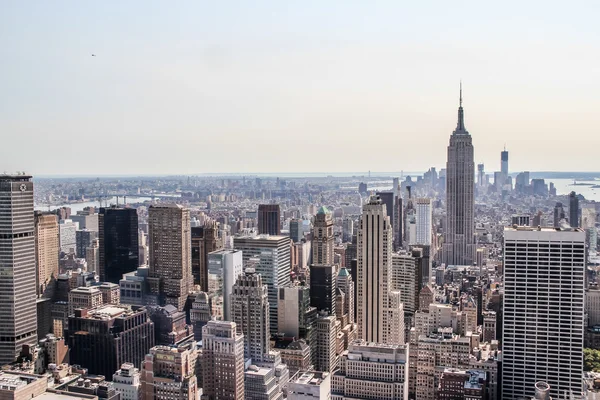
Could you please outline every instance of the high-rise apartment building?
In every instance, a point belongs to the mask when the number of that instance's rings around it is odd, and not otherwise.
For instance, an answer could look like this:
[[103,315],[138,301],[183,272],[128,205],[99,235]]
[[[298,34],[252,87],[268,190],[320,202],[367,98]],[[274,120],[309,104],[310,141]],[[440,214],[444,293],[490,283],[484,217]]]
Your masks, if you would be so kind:
[[415,258],[406,253],[396,253],[392,255],[392,264],[391,283],[392,289],[400,292],[401,298],[404,305],[404,311],[408,316],[412,316],[418,307],[418,294],[420,289],[417,284],[419,271],[419,267]]
[[223,248],[223,244],[219,234],[219,224],[212,220],[207,222],[202,226],[191,228],[192,252],[192,272],[194,280],[194,284],[200,285],[202,291],[208,292],[208,254]]
[[189,400],[198,398],[199,385],[195,373],[195,365],[197,361],[197,352],[195,343],[189,343],[178,346],[156,346],[151,348],[142,363],[141,380],[141,398],[145,400],[161,400],[165,399],[174,400]]
[[202,387],[203,391],[202,400],[236,400],[245,398],[244,381],[244,339],[242,334],[237,332],[235,323],[226,321],[213,321],[208,322],[203,328],[203,346],[201,358],[202,372]]
[[236,250],[218,250],[208,254],[208,294],[218,308],[213,314],[221,319],[229,321],[233,321],[231,313],[231,297],[236,280],[243,270],[243,262],[242,251]]
[[474,233],[474,153],[471,134],[465,129],[462,102],[462,88],[461,91],[457,126],[450,138],[446,172],[446,210],[445,241],[443,248],[442,261],[448,265],[472,265],[475,254]]
[[281,235],[280,221],[281,217],[279,204],[260,204],[258,210],[258,228],[259,234],[277,235]]
[[59,270],[59,255],[60,251],[59,244],[59,232],[57,216],[54,214],[45,214],[35,211],[35,251],[36,273],[36,292],[39,297],[52,297],[53,291],[53,286],[52,281],[58,276]]
[[291,241],[289,237],[285,236],[278,236],[261,235],[257,236],[240,236],[234,238],[234,248],[242,251],[244,265],[248,265],[250,259],[259,260],[255,266],[256,272],[261,274],[264,283],[268,288],[270,312],[270,330],[271,334],[277,334],[278,316],[278,291],[280,287],[284,287],[290,284],[291,262],[290,253],[291,245]]
[[179,310],[183,310],[188,294],[192,288],[193,282],[191,263],[191,241],[190,210],[176,204],[168,204],[166,205],[153,205],[149,207],[149,256],[150,276],[148,280],[150,284],[150,292],[157,300],[159,305],[170,304],[174,306]]
[[579,221],[579,199],[573,190],[569,195],[569,222],[572,228],[576,228],[580,226]]
[[129,208],[123,208],[111,207],[109,208],[101,208],[98,217],[98,229],[99,247],[98,252],[99,258],[98,263],[100,280],[114,283],[118,283],[124,274],[135,271],[139,265],[138,226],[138,219],[137,210]]
[[584,303],[585,249],[585,233],[579,229],[533,228],[504,228],[504,283],[502,389],[502,399],[510,399],[533,396],[535,383],[539,381],[546,381],[551,386],[551,396],[555,398],[580,398],[582,394]]
[[72,251],[77,253],[76,240],[76,232],[78,228],[78,225],[70,219],[59,220],[59,229],[60,249],[61,253],[69,254]]
[[415,203],[416,215],[416,239],[415,244],[420,245],[431,245],[432,241],[432,202],[430,198],[418,198]]
[[68,328],[65,333],[70,350],[70,363],[78,364],[88,369],[90,374],[102,375],[110,377],[118,370],[123,363],[130,362],[138,364],[142,361],[150,348],[154,346],[154,327],[144,307],[105,305],[91,310],[77,310],[68,318]]
[[386,343],[390,344],[403,342],[404,328],[402,328],[401,339],[397,330],[400,323],[399,318],[404,319],[398,314],[402,306],[399,298],[400,293],[392,291],[391,281],[392,263],[392,229],[386,211],[386,207],[377,196],[372,196],[368,202],[363,206],[363,212],[360,220],[358,233],[357,288],[357,320],[359,332],[358,337],[369,342]]
[[37,343],[36,292],[36,259],[34,210],[32,177],[25,175],[0,175],[0,313],[0,365],[13,362],[25,344],[33,344]]
[[333,219],[331,213],[326,207],[322,206],[319,209],[315,217],[312,232],[312,265],[334,265],[334,246]]
[[239,276],[233,287],[231,297],[231,320],[236,323],[238,331],[244,335],[244,359],[252,358],[252,364],[263,363],[265,354],[269,354],[270,346],[270,333],[269,312],[268,291],[267,286],[263,284],[261,276],[253,268],[249,267]]

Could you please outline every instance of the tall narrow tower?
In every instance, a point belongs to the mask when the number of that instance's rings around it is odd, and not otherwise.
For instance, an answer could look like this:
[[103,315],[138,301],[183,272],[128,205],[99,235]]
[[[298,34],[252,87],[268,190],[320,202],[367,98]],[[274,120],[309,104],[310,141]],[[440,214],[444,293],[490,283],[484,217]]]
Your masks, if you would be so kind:
[[24,344],[33,344],[37,343],[36,280],[33,188],[32,177],[24,175],[0,175],[0,294],[0,360],[0,364],[12,363],[16,358]]
[[236,323],[239,333],[244,334],[244,359],[252,358],[252,364],[263,363],[265,354],[269,354],[270,346],[270,332],[269,311],[268,290],[266,285],[264,285],[260,274],[257,274],[254,268],[248,267],[245,272],[239,275],[233,287],[231,298],[231,307],[232,321]]
[[404,320],[398,322],[391,319],[399,317],[400,303],[394,301],[396,292],[391,292],[392,244],[392,227],[384,205],[378,196],[372,196],[369,201],[363,207],[363,212],[359,225],[357,244],[357,320],[359,332],[359,338],[371,342],[394,344],[403,344],[403,329],[400,336],[396,328],[399,323],[403,324]]
[[450,138],[446,172],[446,221],[445,242],[443,246],[443,261],[448,265],[469,265],[473,263],[475,251],[474,236],[474,153],[471,136],[465,127],[462,103],[462,88],[461,86],[457,126]]

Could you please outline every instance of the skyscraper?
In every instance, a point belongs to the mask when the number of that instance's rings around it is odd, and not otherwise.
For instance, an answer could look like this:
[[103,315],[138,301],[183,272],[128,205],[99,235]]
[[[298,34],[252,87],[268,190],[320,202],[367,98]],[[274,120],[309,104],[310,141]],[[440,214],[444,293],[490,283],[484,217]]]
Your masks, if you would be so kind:
[[432,239],[432,203],[430,198],[418,198],[415,205],[416,211],[416,239],[415,244],[420,245],[431,245]]
[[568,229],[519,227],[504,229],[504,295],[502,396],[504,400],[533,396],[535,382],[544,381],[550,384],[552,398],[580,398],[582,394],[585,256],[585,233],[579,229]]
[[258,210],[258,230],[260,234],[279,235],[281,234],[280,223],[280,208],[279,204],[260,204]]
[[208,290],[209,297],[215,296],[220,297],[219,304],[223,306],[218,313],[225,320],[232,321],[231,312],[231,297],[234,285],[239,275],[243,270],[243,261],[242,252],[238,250],[220,250],[209,253],[208,258]]
[[311,306],[316,308],[319,311],[323,311],[329,314],[335,314],[336,300],[336,279],[337,275],[336,268],[333,264],[331,265],[310,265],[310,290]]
[[[392,243],[392,229],[386,211],[385,206],[377,196],[372,196],[368,202],[363,206],[363,212],[359,224],[358,236],[357,285],[357,320],[359,332],[359,338],[370,342],[387,343],[391,344],[398,341],[398,332],[393,331],[397,326],[397,321],[391,320],[398,317],[398,302],[392,300],[392,294],[399,294],[391,291]],[[402,331],[402,339],[405,332]]]
[[326,207],[322,206],[318,210],[314,220],[312,246],[312,264],[317,265],[334,265],[334,253],[333,249],[334,245],[333,220],[331,213]]
[[36,267],[34,210],[32,177],[25,175],[0,175],[0,277],[0,354],[0,365],[13,362],[24,344],[35,344],[37,340],[36,295]]
[[569,195],[569,222],[571,227],[575,228],[579,227],[579,199],[573,190]]
[[174,203],[164,205],[152,205],[149,209],[149,258],[150,276],[148,280],[150,284],[150,293],[159,305],[172,304],[179,310],[183,310],[188,294],[192,287],[193,281],[191,266],[191,243],[190,210]]
[[123,363],[130,361],[139,364],[150,349],[154,344],[154,327],[144,307],[136,307],[109,305],[105,305],[91,310],[83,309],[75,310],[75,314],[68,317],[68,328],[65,333],[70,350],[70,361],[74,364],[85,366],[91,374],[99,374],[109,377],[113,375]]
[[242,251],[244,263],[245,267],[251,258],[258,259],[258,263],[256,266],[256,272],[260,273],[264,283],[268,286],[268,291],[270,311],[270,330],[271,334],[277,333],[278,315],[278,288],[286,286],[290,283],[291,263],[291,241],[289,237],[285,236],[275,236],[261,235],[259,236],[240,236],[234,238],[234,248]]
[[485,168],[483,163],[481,163],[477,165],[478,175],[478,180],[477,182],[479,187],[480,187],[484,186],[485,180],[485,173],[484,168]]
[[52,297],[52,280],[58,276],[59,270],[59,232],[57,216],[54,214],[45,214],[35,211],[35,249],[36,271],[37,283],[36,288],[38,297]]
[[109,208],[101,208],[98,216],[99,240],[99,273],[101,281],[108,281],[114,283],[118,283],[124,274],[135,271],[139,265],[138,226],[137,209],[111,207]]
[[203,400],[231,400],[244,399],[244,339],[242,334],[238,332],[234,322],[212,320],[203,327],[203,347],[201,356]]
[[263,363],[265,354],[269,354],[270,346],[270,339],[269,308],[267,286],[263,284],[261,276],[255,272],[254,268],[249,267],[239,276],[233,287],[231,298],[232,321],[236,323],[238,331],[244,335],[244,359],[252,358],[252,364]]
[[501,153],[501,172],[506,182],[506,179],[507,181],[509,170],[508,168],[509,154],[505,147],[504,149]]
[[219,224],[212,220],[207,222],[203,226],[191,228],[192,248],[192,271],[194,284],[200,285],[202,291],[208,292],[208,255],[209,253],[223,248],[223,244],[219,234]]
[[446,211],[445,242],[443,246],[443,262],[449,265],[472,265],[475,253],[474,234],[474,151],[472,143],[472,137],[466,129],[464,123],[464,116],[462,104],[462,88],[461,90],[457,126],[450,138],[448,149],[448,156],[446,172]]
[[290,221],[289,226],[289,230],[290,238],[294,244],[295,243],[300,242],[300,240],[303,236],[302,231],[302,220],[294,218]]
[[395,188],[392,188],[392,191],[380,192],[376,192],[376,195],[379,196],[383,204],[385,204],[387,214],[390,220],[390,223],[393,229],[394,227],[395,216],[394,211],[395,197],[394,192]]
[[316,307],[318,311],[324,311],[330,315],[335,313],[336,283],[336,268],[334,264],[334,254],[333,247],[334,243],[333,228],[333,221],[330,211],[325,207],[320,207],[315,217],[312,235],[312,263],[310,267],[310,282],[311,306]]

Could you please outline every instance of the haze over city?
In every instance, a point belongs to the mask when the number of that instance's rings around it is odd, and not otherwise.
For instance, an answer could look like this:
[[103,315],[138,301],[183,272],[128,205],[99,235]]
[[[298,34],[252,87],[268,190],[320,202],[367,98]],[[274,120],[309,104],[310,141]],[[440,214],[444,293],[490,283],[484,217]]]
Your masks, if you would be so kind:
[[0,171],[26,170],[35,175],[106,175],[282,172],[425,171],[431,166],[444,167],[448,137],[456,123],[459,82],[462,78],[466,121],[475,149],[475,162],[484,162],[490,170],[498,169],[497,153],[506,145],[511,152],[511,171],[558,170],[595,171],[600,127],[597,68],[600,58],[597,2],[506,2],[493,5],[474,1],[448,2],[275,2],[181,2],[173,3],[132,1],[124,3],[32,2],[3,2],[0,14],[0,71],[0,129],[4,141],[0,151]]

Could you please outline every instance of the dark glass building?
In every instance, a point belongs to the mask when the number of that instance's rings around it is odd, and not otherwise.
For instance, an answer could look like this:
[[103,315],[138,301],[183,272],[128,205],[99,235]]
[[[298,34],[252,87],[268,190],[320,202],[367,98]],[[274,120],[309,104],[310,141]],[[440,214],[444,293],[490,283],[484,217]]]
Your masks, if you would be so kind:
[[280,208],[279,204],[260,204],[258,210],[258,226],[259,234],[279,235],[281,234],[280,223]]
[[319,311],[325,311],[330,315],[334,315],[336,310],[336,279],[335,266],[331,265],[310,265],[310,291],[311,307],[315,307]]
[[138,366],[151,348],[155,345],[154,326],[144,307],[108,305],[91,310],[81,309],[75,310],[75,314],[69,317],[67,330],[65,336],[70,349],[70,362],[87,368],[90,374],[112,377],[124,362],[130,362]]
[[579,199],[573,190],[569,195],[569,222],[572,228],[579,228]]
[[112,207],[108,208],[100,208],[99,219],[99,269],[100,281],[106,282],[110,282],[118,284],[123,274],[135,271],[139,265],[138,228],[138,217],[136,209],[128,208],[123,208]]

